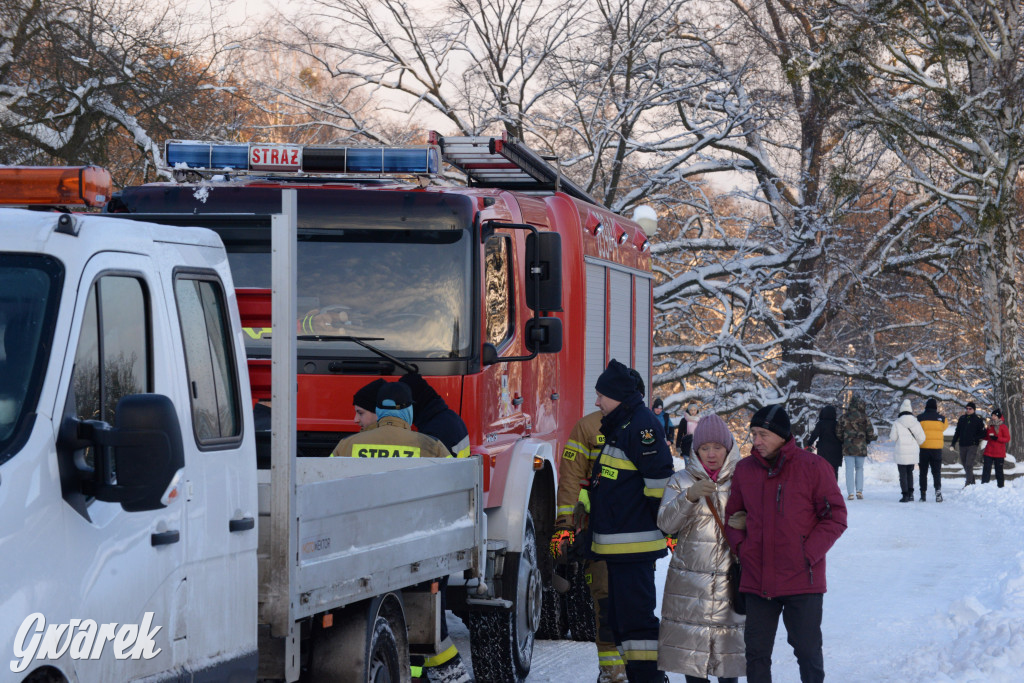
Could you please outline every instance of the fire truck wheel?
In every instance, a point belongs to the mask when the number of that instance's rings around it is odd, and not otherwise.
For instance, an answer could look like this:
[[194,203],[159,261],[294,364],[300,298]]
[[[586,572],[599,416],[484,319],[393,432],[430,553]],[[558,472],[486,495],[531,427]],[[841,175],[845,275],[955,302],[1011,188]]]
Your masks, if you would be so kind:
[[585,576],[586,572],[582,563],[574,563],[569,577],[570,587],[565,595],[567,621],[572,640],[584,642],[595,642],[596,632],[594,605],[589,586],[587,585]]
[[[561,640],[568,637],[569,629],[567,617],[567,606],[565,596],[558,593],[549,580],[543,587],[543,601],[540,625],[536,635],[536,639],[551,640]],[[553,562],[548,562],[546,566],[543,560],[543,554],[541,570],[543,575],[547,576],[549,572],[557,572],[564,575],[565,565],[552,566]]]
[[537,543],[532,516],[527,514],[522,554],[508,556],[505,561],[505,570],[502,582],[502,597],[512,600],[512,609],[492,609],[474,610],[469,613],[469,624],[473,670],[476,683],[519,683],[525,680],[530,671],[536,631],[540,622],[543,597],[542,579],[538,563]]

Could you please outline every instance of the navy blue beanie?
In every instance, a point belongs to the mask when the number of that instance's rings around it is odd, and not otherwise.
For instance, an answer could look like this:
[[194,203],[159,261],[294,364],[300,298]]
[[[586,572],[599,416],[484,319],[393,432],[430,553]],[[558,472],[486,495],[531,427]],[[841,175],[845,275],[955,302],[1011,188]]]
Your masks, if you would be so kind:
[[612,358],[605,371],[601,373],[596,383],[597,392],[608,398],[622,402],[638,391],[637,383],[629,368]]

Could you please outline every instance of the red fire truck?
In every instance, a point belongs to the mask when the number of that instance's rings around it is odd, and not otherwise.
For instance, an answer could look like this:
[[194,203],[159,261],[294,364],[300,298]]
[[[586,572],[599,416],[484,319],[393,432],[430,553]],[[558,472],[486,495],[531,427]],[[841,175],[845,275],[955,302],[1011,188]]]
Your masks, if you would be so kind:
[[[594,408],[596,379],[611,357],[636,368],[649,386],[652,342],[652,279],[647,235],[638,223],[607,211],[528,147],[509,137],[443,137],[433,132],[426,147],[394,149],[171,141],[166,144],[166,160],[179,182],[127,187],[110,201],[105,211],[161,223],[210,227],[219,233],[227,249],[244,324],[257,430],[269,426],[271,224],[267,216],[280,210],[282,188],[297,190],[298,220],[297,283],[298,455],[326,456],[342,436],[358,430],[351,405],[355,391],[372,380],[418,371],[466,423],[474,453],[484,459],[488,552],[495,558],[494,595],[483,600],[461,585],[450,587],[449,606],[468,621],[476,680],[521,680],[529,671],[535,634],[559,635],[558,595],[551,589],[552,563],[543,548],[553,528],[558,457],[574,422]],[[465,174],[468,186],[445,184],[437,179],[443,161]]]

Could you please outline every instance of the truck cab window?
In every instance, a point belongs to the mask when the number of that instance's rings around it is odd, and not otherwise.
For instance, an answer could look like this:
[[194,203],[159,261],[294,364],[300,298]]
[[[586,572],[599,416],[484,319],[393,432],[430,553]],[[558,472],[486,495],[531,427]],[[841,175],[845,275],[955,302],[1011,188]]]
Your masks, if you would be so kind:
[[51,346],[64,271],[63,266],[53,258],[41,255],[0,253],[0,463],[5,462],[24,442],[42,385]]
[[240,406],[238,381],[234,368],[235,363],[223,291],[218,282],[196,276],[179,276],[175,282],[175,291],[184,344],[195,438],[200,445],[211,446],[236,442],[241,434]]
[[83,420],[99,420],[113,424],[117,403],[125,395],[152,392],[152,382],[150,370],[152,347],[150,336],[148,292],[138,278],[109,274],[98,279],[90,289],[75,357],[72,384],[74,391],[76,416]]
[[494,235],[488,239],[485,245],[485,289],[486,341],[499,348],[506,341],[511,338],[514,329],[513,314],[514,310],[511,241],[507,235]]

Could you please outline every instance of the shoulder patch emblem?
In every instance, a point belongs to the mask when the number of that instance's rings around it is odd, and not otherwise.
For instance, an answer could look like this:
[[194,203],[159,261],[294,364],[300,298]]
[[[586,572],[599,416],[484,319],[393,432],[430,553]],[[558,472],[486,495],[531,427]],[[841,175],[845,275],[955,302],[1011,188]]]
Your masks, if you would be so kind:
[[655,435],[653,429],[642,429],[640,433],[641,441],[643,444],[648,445],[655,443]]
[[564,460],[570,461],[574,461],[576,456],[576,451],[566,448],[563,452],[562,456]]

